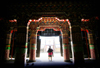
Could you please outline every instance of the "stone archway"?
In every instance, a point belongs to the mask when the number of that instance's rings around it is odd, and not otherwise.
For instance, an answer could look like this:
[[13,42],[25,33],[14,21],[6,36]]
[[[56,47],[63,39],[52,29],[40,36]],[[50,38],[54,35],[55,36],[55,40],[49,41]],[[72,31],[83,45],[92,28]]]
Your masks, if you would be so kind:
[[28,25],[31,30],[30,43],[30,61],[34,62],[36,57],[36,40],[37,34],[36,36],[37,31],[42,30],[40,31],[44,31],[46,29],[54,29],[56,31],[61,31],[62,33],[63,41],[63,45],[64,51],[63,49],[64,53],[64,60],[65,62],[70,61],[69,54],[69,31],[70,33],[69,29],[70,31],[69,25],[70,27],[70,23],[68,19],[60,19],[56,17],[42,17],[37,20],[33,19],[35,20],[29,20]]

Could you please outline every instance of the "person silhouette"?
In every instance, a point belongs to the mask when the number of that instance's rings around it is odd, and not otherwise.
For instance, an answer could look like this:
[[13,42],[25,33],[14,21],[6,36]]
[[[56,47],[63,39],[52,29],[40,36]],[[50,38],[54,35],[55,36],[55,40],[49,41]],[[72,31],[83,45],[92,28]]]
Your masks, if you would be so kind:
[[52,62],[53,50],[53,48],[52,50],[50,45],[47,52],[48,52],[48,59],[50,59],[50,57]]

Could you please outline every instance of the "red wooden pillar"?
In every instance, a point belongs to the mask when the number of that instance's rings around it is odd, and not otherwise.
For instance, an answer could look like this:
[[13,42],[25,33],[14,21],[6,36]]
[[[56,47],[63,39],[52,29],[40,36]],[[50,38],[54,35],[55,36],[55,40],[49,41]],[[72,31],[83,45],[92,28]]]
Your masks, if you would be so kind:
[[91,58],[95,60],[96,58],[95,49],[94,42],[93,35],[92,31],[89,31],[88,34],[89,46],[90,50]]
[[82,39],[81,33],[81,29],[79,25],[73,25],[71,29],[72,33],[73,46],[74,56],[74,63],[80,63],[80,64],[84,62],[83,52]]
[[69,25],[67,24],[64,25],[63,24],[61,30],[62,28],[62,37],[63,41],[62,39],[63,45],[63,51],[64,61],[66,62],[70,61],[70,57],[69,46],[69,34],[68,36],[69,30]]
[[36,34],[36,30],[31,30],[30,41],[30,57],[29,55],[30,60],[28,61],[32,62],[35,62],[36,56],[36,39],[37,35]]
[[63,53],[64,57],[64,61],[66,62],[70,61],[70,59],[69,54],[70,56],[69,51],[69,37],[67,32],[65,32],[67,33],[63,32],[63,51],[64,55]]
[[9,60],[10,47],[11,43],[11,39],[12,33],[10,32],[8,32],[6,41],[5,54],[5,60]]

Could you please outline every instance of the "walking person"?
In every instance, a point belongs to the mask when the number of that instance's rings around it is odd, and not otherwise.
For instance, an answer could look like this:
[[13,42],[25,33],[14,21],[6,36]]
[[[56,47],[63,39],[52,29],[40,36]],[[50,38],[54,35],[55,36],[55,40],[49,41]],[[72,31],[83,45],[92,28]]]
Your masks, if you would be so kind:
[[53,48],[52,50],[50,45],[49,48],[47,52],[48,52],[48,59],[51,59],[52,62],[53,50]]

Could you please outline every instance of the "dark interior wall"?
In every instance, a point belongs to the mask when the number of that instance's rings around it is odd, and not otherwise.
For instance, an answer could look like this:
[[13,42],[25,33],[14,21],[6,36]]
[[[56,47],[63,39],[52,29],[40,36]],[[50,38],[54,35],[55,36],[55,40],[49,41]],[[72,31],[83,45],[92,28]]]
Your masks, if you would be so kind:
[[[98,16],[99,12],[98,9],[99,11],[98,7],[99,9],[99,3],[96,1],[87,1],[89,0],[85,1],[86,0],[82,1],[74,1],[68,0],[70,1],[66,0],[68,1],[64,0],[58,1],[50,1],[52,0],[48,1],[50,0],[45,1],[35,0],[36,1],[32,0],[34,1],[12,1],[0,2],[2,4],[0,4],[1,6],[0,7],[1,11],[0,11],[3,17],[10,18],[17,18],[19,16],[23,15],[23,14],[27,16],[25,17],[33,18],[31,17],[35,15],[30,15],[34,12],[52,12],[50,11],[55,12],[66,12],[66,15],[68,15],[67,17],[71,16],[72,18],[73,16],[74,13],[78,13],[78,16],[82,17],[83,16],[85,18],[93,16]],[[52,4],[49,3],[51,2]],[[43,4],[40,4],[41,3]]]

